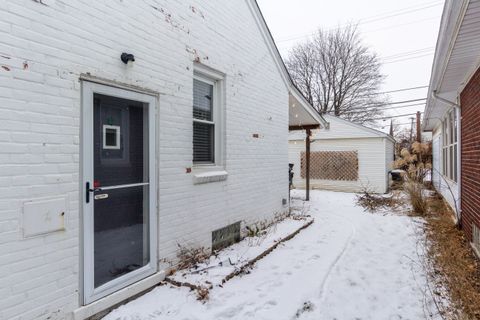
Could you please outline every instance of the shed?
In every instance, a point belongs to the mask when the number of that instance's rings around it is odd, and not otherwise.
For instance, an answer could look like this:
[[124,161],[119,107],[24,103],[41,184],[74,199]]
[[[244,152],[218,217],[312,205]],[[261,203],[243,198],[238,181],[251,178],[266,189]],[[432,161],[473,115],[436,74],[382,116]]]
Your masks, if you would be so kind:
[[[377,193],[384,193],[388,191],[389,183],[389,172],[394,159],[394,139],[388,134],[330,115],[324,115],[325,120],[330,123],[330,130],[313,130],[311,138],[311,167],[310,171],[311,187],[315,189],[322,189],[346,192],[361,192],[365,187]],[[305,148],[305,133],[292,131],[289,135],[289,162],[293,164],[294,176],[293,183],[295,188],[305,188],[306,183],[305,164],[306,157]]]

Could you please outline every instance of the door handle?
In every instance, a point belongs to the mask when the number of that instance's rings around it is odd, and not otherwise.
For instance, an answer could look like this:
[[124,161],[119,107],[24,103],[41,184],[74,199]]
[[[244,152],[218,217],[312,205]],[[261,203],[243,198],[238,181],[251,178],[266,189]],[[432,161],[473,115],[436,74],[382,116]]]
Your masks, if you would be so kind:
[[90,186],[90,182],[86,182],[86,195],[85,193],[86,199],[86,203],[89,203],[90,201],[90,193],[101,191],[103,190],[101,188],[97,188],[91,189]]

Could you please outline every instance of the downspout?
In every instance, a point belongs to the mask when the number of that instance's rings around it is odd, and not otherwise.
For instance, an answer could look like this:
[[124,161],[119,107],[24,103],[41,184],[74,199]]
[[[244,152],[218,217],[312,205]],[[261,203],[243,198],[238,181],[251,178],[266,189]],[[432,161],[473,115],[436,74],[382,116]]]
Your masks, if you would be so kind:
[[437,90],[432,90],[432,97],[437,100],[451,106],[455,108],[457,121],[457,172],[458,180],[457,182],[458,186],[458,190],[459,208],[457,208],[458,212],[458,220],[459,218],[458,224],[461,229],[462,225],[462,202],[461,198],[462,190],[462,172],[461,167],[462,169],[461,162],[462,158],[461,157],[462,144],[461,137],[461,128],[462,124],[461,117],[461,109],[459,104],[455,102],[450,101],[441,97],[437,95]]

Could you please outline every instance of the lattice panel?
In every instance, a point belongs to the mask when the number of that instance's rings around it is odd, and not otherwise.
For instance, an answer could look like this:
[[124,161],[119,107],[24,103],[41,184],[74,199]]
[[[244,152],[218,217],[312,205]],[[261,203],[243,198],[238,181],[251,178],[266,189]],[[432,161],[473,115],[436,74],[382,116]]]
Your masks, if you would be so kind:
[[[358,180],[358,151],[320,151],[318,152],[311,152],[310,159],[310,179],[329,180],[352,181]],[[306,178],[306,152],[301,152],[301,178]]]

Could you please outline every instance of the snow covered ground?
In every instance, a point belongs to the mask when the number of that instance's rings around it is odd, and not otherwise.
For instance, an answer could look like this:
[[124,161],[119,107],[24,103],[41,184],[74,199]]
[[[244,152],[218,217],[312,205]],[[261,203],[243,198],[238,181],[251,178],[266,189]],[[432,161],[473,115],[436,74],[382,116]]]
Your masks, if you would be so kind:
[[[170,319],[193,320],[220,319],[263,319],[267,320],[312,319],[318,320],[327,319],[424,319],[437,318],[429,313],[434,310],[431,300],[425,290],[426,278],[417,249],[419,221],[406,216],[369,213],[355,205],[355,195],[323,191],[312,191],[309,213],[315,218],[315,222],[291,240],[281,245],[274,251],[256,264],[251,273],[232,279],[221,287],[214,287],[210,293],[210,299],[204,303],[197,301],[195,293],[185,288],[176,288],[166,285],[158,287],[146,295],[119,308],[107,316],[105,320],[151,320]],[[301,197],[304,192],[293,192],[294,197]],[[293,205],[302,205],[298,199]]]

